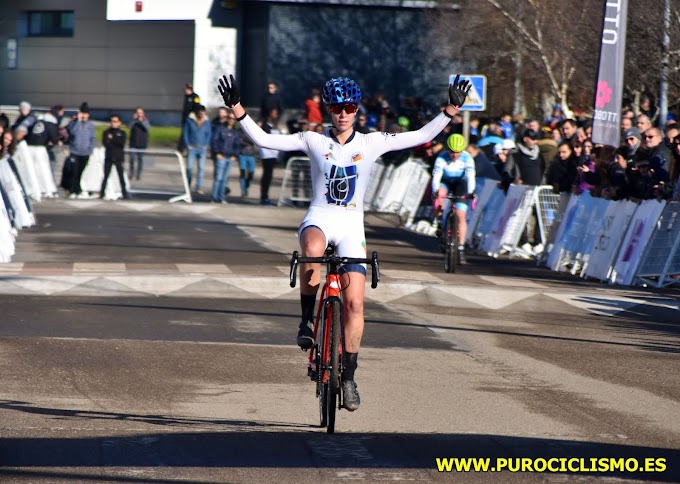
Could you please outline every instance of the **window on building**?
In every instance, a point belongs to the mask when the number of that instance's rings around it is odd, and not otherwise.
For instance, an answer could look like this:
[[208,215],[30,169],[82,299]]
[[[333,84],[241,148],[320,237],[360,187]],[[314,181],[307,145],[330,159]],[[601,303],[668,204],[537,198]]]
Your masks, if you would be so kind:
[[73,37],[74,33],[74,11],[28,11],[26,14],[26,36],[31,37]]

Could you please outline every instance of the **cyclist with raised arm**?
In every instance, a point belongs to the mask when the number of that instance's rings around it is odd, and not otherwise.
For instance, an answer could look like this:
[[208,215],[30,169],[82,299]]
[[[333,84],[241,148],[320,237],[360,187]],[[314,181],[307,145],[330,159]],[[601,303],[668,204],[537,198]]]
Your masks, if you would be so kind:
[[[451,207],[451,200],[447,199],[447,194],[473,199],[476,186],[475,160],[465,149],[467,145],[464,137],[460,134],[452,134],[447,139],[447,148],[436,158],[433,170],[431,185],[435,209],[438,214],[441,210],[440,228],[437,232],[438,237],[442,237],[441,228],[445,227],[448,214]],[[467,228],[466,218],[468,207],[466,200],[458,200],[454,207],[458,221],[459,244],[458,248],[460,264],[465,264],[464,245]]]
[[[450,121],[464,102],[470,87],[469,80],[460,81],[459,75],[449,87],[449,103],[441,113],[419,130],[396,134],[381,132],[365,134],[354,131],[355,119],[361,98],[360,86],[353,80],[345,77],[333,78],[326,82],[322,92],[322,101],[331,117],[332,127],[321,133],[309,131],[288,135],[267,134],[248,115],[240,102],[240,94],[232,74],[228,80],[226,76],[219,80],[218,89],[227,107],[231,108],[243,131],[259,146],[282,151],[303,151],[310,157],[312,186],[312,200],[298,231],[302,257],[322,257],[329,243],[334,243],[338,257],[366,258],[366,248],[363,218],[363,200],[369,181],[372,165],[383,153],[414,147],[432,140]],[[363,307],[366,273],[365,265],[344,265],[343,286],[345,348],[342,381],[344,408],[354,412],[361,402],[354,378],[364,325]],[[314,341],[313,330],[314,308],[321,278],[320,264],[300,264],[301,318],[296,342],[304,350],[312,348]]]

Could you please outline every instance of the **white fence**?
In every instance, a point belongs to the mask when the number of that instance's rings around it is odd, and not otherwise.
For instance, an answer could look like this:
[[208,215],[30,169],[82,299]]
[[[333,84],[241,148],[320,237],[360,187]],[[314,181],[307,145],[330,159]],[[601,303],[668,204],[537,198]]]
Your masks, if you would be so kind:
[[10,262],[15,250],[15,238],[19,230],[35,225],[35,219],[30,201],[22,186],[21,177],[16,163],[6,156],[0,159],[0,262]]
[[[364,199],[364,210],[398,214],[407,226],[411,224],[421,202],[431,178],[426,164],[419,159],[411,158],[398,166],[391,165],[385,166],[380,159],[373,164],[367,189]],[[296,205],[300,203],[309,203],[312,193],[309,157],[293,157],[288,160],[283,177],[278,205]]]
[[[184,201],[191,204],[192,198],[187,177],[184,159],[180,153],[174,150],[132,149],[126,149],[125,173],[124,178],[130,194],[143,194],[170,195],[169,202]],[[97,147],[93,152],[81,177],[81,189],[86,192],[99,194],[104,175],[104,147]],[[105,199],[115,200],[122,197],[122,190],[115,167],[112,167],[105,189]],[[129,159],[132,154],[142,154],[144,162],[142,173],[138,180],[133,173],[128,174]]]
[[[36,221],[31,203],[58,196],[53,171],[46,148],[41,146],[28,146],[25,141],[21,141],[11,159],[7,157],[0,159],[0,262],[10,262],[15,250],[15,239],[21,229],[35,225]],[[123,175],[131,193],[150,193],[164,195],[172,195],[168,202],[182,201],[191,202],[192,200],[187,179],[184,160],[179,152],[168,150],[129,150],[125,153],[142,153],[145,158],[146,177],[134,178]],[[99,194],[104,174],[104,148],[99,147],[95,149],[90,157],[81,177],[82,192]],[[105,187],[105,198],[116,200],[123,195],[117,174],[114,167]],[[63,149],[57,147],[56,151],[64,158]]]
[[[613,201],[592,197],[587,193],[579,196],[566,194],[554,195],[549,187],[511,186],[505,197],[499,188],[487,193],[487,189],[481,189],[476,214],[469,218],[471,222],[468,243],[496,258],[501,254],[531,256],[536,257],[539,264],[556,271],[567,271],[579,277],[590,277],[623,285],[646,284],[661,287],[680,283],[680,201],[668,204],[664,201],[646,200],[638,204],[628,201]],[[545,248],[543,254],[526,254],[518,245],[532,210],[536,210],[540,228],[540,239]]]
[[[669,203],[647,200],[637,204],[627,201],[611,201],[584,195],[554,194],[551,187],[511,186],[506,196],[493,180],[479,179],[476,209],[468,211],[468,244],[495,257],[501,255],[531,257],[555,271],[568,271],[577,276],[594,278],[619,284],[646,284],[661,287],[680,283],[680,202]],[[5,158],[0,161],[0,188],[3,196],[0,205],[0,262],[8,262],[14,253],[14,240],[19,230],[35,224],[31,203],[53,195],[56,190],[48,159],[20,142],[15,157],[16,173]],[[412,227],[414,219],[430,181],[427,165],[417,159],[410,159],[398,166],[384,166],[380,160],[374,164],[364,202],[366,210],[395,213],[401,217],[406,227]],[[168,193],[170,202],[181,200],[192,202],[183,158],[177,151],[133,150],[142,152],[146,158],[143,172],[155,171],[152,177],[129,178],[132,192]],[[296,157],[289,160],[283,180],[280,204],[312,200],[308,158]],[[103,175],[103,149],[97,149],[93,154],[83,175],[82,184],[85,191],[99,192]],[[535,210],[540,244],[546,249],[540,254],[526,252],[519,244]],[[116,199],[121,194],[117,175],[111,174],[105,195]]]

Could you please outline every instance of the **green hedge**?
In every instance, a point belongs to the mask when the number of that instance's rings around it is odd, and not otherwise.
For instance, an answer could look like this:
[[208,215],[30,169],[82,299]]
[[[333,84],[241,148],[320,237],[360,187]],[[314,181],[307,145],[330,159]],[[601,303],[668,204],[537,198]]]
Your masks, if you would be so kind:
[[[181,131],[180,127],[153,127],[152,125],[149,135],[149,146],[166,147],[176,147]],[[103,133],[111,125],[96,123],[96,139],[98,144],[101,144]],[[128,136],[129,141],[129,129],[125,126],[121,126]]]

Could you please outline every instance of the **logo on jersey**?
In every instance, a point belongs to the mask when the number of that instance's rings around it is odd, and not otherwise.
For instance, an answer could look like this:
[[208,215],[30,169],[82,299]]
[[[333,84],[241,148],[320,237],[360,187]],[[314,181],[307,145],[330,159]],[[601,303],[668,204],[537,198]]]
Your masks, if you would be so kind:
[[363,158],[362,152],[361,154],[360,152],[353,155],[352,155],[351,159],[353,163],[356,163],[362,160]]
[[32,129],[32,133],[38,135],[38,134],[42,134],[45,130],[45,125],[43,121],[39,121],[34,124],[34,125]]
[[354,165],[343,167],[327,163],[325,168],[326,178],[326,191],[325,195],[328,203],[331,204],[346,207],[356,207],[356,203],[353,200],[356,188],[357,172],[357,167]]

